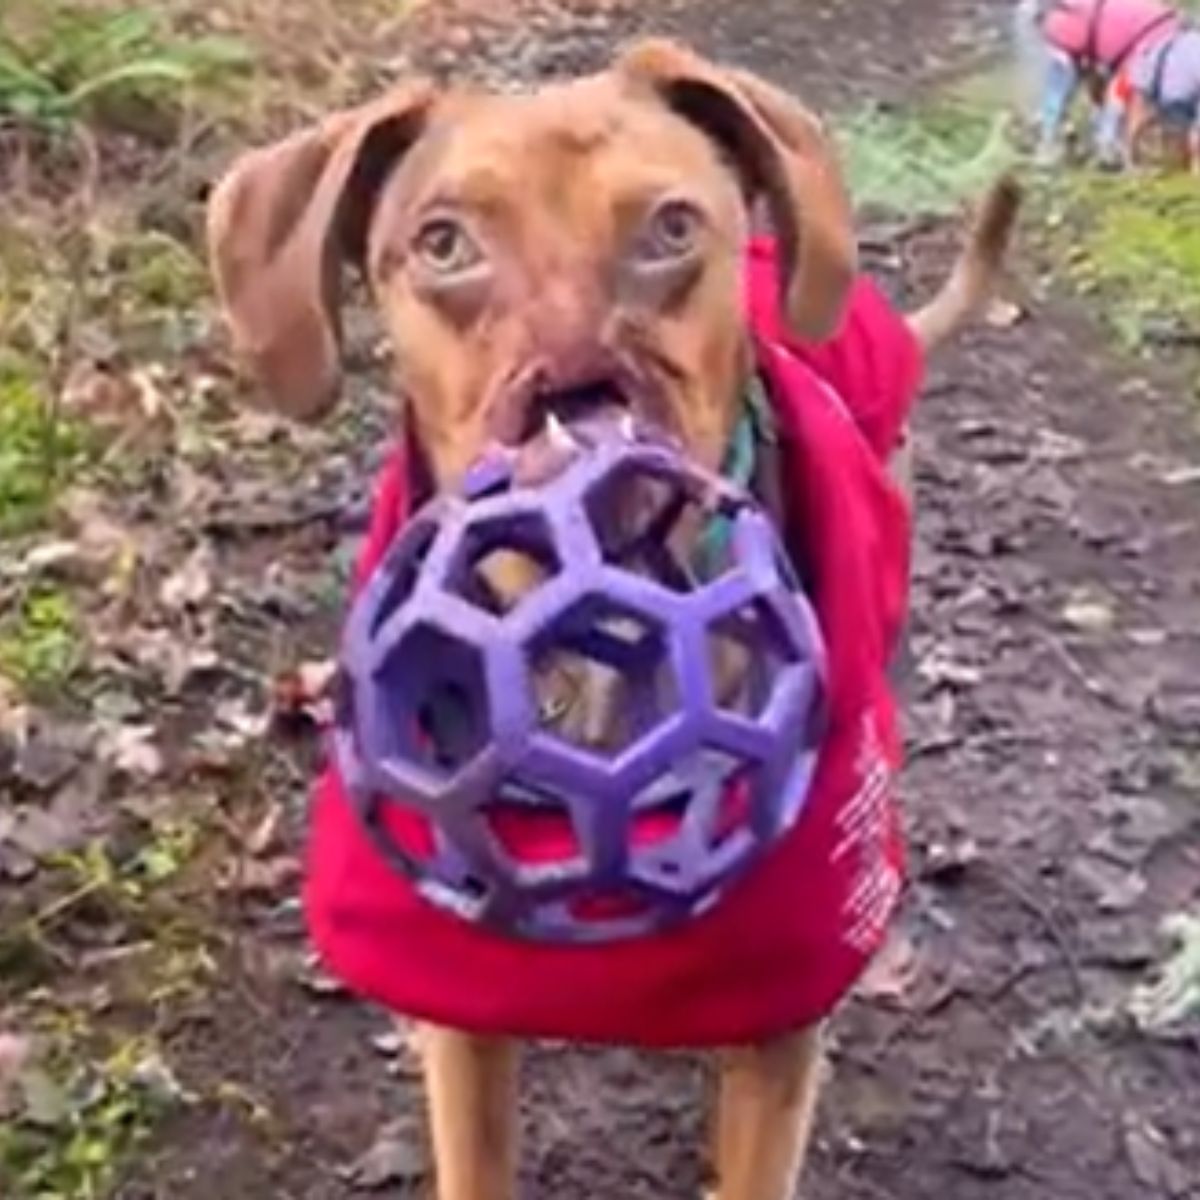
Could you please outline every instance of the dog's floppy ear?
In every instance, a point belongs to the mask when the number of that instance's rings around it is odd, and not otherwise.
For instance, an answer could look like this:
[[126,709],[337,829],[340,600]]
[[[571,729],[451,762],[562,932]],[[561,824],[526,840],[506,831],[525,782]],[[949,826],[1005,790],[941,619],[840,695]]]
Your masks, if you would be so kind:
[[681,46],[666,40],[652,39],[633,44],[618,60],[616,70],[630,80],[648,85],[674,111],[708,133],[733,160],[751,198],[765,198],[779,242],[784,277],[780,281],[783,312],[796,335],[818,341],[836,332],[856,268],[857,253],[850,205],[836,158],[817,118],[788,95],[746,72],[718,68]]
[[436,94],[430,84],[419,82],[399,88],[368,104],[336,114],[277,143],[243,154],[214,188],[207,210],[207,242],[216,288],[237,351],[270,401],[286,413],[302,420],[316,419],[332,406],[339,391],[341,335],[340,308],[341,278],[345,262],[362,263],[372,203],[390,168],[419,136]]

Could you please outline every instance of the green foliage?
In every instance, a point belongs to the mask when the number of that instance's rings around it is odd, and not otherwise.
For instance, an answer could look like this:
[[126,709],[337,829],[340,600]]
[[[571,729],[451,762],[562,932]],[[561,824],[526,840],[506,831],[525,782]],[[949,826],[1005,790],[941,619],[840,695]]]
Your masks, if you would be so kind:
[[0,355],[0,538],[28,530],[40,520],[53,500],[66,468],[81,453],[83,442],[81,431],[53,411],[40,380],[38,371],[31,363],[13,356]]
[[158,108],[178,101],[184,93],[211,85],[248,64],[250,55],[242,43],[226,38],[177,36],[159,15],[147,8],[105,8],[62,0],[6,0],[0,11],[0,116],[56,131],[110,108],[131,105]]
[[1139,348],[1152,328],[1167,334],[1200,329],[1200,192],[1187,174],[1112,176],[1077,170],[1055,179],[1045,198],[1046,226],[1052,231],[1051,244],[1068,277],[1080,290],[1102,296],[1108,321],[1129,349]]
[[0,622],[0,669],[30,691],[50,692],[64,683],[79,664],[81,648],[76,612],[69,597],[58,589],[40,588],[27,595],[17,611]]
[[1015,161],[1009,118],[968,103],[950,102],[910,113],[870,108],[839,122],[837,132],[852,194],[858,207],[882,209],[910,216],[952,214],[962,201],[976,197],[997,174]]
[[1200,913],[1177,912],[1165,918],[1162,925],[1163,936],[1172,943],[1171,953],[1159,969],[1156,979],[1137,988],[1130,1001],[1130,1012],[1140,1027],[1154,1032],[1173,1029],[1200,1018]]
[[59,1037],[43,1061],[25,1069],[17,1080],[18,1108],[14,1119],[0,1122],[0,1176],[12,1190],[11,1194],[33,1200],[97,1200],[110,1194],[120,1166],[134,1149],[143,1143],[170,1101],[154,1072],[158,1063],[146,1045],[136,1040],[125,1043],[103,1058],[89,1059],[74,1037]]

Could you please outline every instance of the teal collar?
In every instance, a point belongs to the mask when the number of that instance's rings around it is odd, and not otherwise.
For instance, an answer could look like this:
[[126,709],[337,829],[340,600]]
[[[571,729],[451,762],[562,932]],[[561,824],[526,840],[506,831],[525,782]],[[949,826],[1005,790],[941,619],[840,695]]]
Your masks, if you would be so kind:
[[[777,435],[767,389],[757,372],[748,382],[743,397],[742,408],[720,473],[737,487],[749,491],[755,475],[759,444],[773,445]],[[724,555],[731,532],[731,524],[727,517],[718,514],[712,518],[703,532],[696,553],[696,570],[703,579]]]

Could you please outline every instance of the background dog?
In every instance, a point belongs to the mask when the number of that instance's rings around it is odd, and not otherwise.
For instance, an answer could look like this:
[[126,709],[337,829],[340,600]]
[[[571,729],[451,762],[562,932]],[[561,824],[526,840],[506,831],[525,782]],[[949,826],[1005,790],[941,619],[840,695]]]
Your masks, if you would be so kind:
[[1152,135],[1157,134],[1168,161],[1200,174],[1200,29],[1182,25],[1169,34],[1142,47],[1131,57],[1118,82],[1120,99],[1126,106],[1123,143],[1125,163],[1132,167],[1146,160]]
[[1112,88],[1125,63],[1141,48],[1159,40],[1179,26],[1180,17],[1171,6],[1158,0],[1020,0],[1016,9],[1016,37],[1019,57],[1038,92],[1039,141],[1036,156],[1044,165],[1058,161],[1062,152],[1062,130],[1073,99],[1081,87],[1088,95],[1093,109],[1093,146],[1099,160],[1113,166],[1119,161],[1124,104]]

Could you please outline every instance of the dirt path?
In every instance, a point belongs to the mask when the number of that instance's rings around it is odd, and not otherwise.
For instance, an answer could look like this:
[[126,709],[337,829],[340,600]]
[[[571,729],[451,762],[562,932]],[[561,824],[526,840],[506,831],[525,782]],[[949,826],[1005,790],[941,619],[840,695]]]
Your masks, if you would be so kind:
[[[1200,899],[1200,512],[1192,418],[1162,389],[1116,364],[1085,317],[1055,305],[1015,328],[975,334],[933,367],[917,427],[919,534],[914,602],[916,663],[908,721],[912,762],[905,779],[915,878],[895,956],[837,1020],[834,1063],[805,1194],[810,1200],[1200,1198],[1200,1042],[1138,1031],[1126,1008],[1132,985],[1159,955],[1157,920]],[[302,952],[295,910],[242,907],[237,949],[209,1000],[181,1008],[166,1033],[179,1077],[242,1101],[201,1105],[170,1123],[120,1197],[335,1200],[375,1177],[400,1195],[426,1178],[418,1092],[406,1058],[373,1043],[387,1022],[345,998],[300,989],[280,965]],[[594,1054],[547,1047],[530,1058],[524,1195],[534,1198],[695,1197],[701,1184],[701,1071],[687,1058],[649,1064],[623,1051]],[[999,30],[998,5],[962,0],[696,2],[682,5],[666,23],[706,48],[753,66],[831,107],[871,94],[896,98],[981,54]],[[573,33],[491,38],[471,62],[531,74],[592,64],[619,31],[602,22]],[[943,231],[891,248],[878,265],[900,292],[929,285],[951,252]],[[293,565],[312,560],[313,546],[288,547]]]

